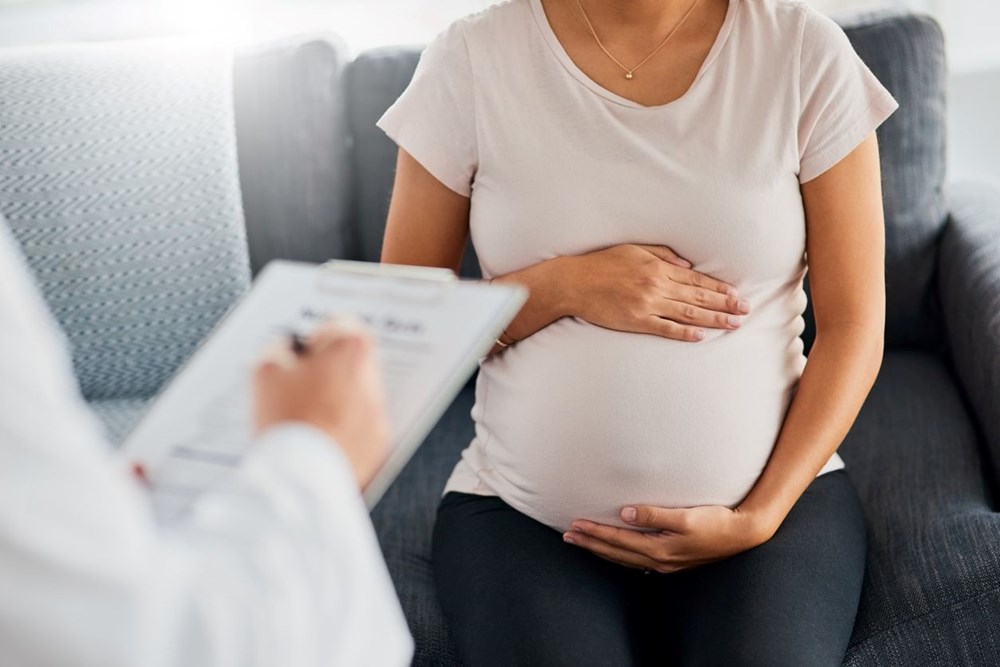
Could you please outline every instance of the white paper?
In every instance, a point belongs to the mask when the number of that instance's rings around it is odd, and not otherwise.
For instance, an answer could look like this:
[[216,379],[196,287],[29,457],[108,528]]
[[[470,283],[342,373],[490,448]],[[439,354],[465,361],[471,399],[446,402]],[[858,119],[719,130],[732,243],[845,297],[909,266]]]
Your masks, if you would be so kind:
[[154,505],[160,520],[169,521],[184,513],[201,493],[219,482],[240,462],[252,444],[251,375],[265,347],[277,340],[287,341],[291,333],[306,335],[334,315],[351,314],[364,320],[374,337],[385,384],[393,454],[365,495],[370,504],[377,500],[436,421],[527,297],[522,289],[477,282],[446,281],[408,277],[421,274],[420,269],[400,269],[401,277],[390,268],[375,276],[367,265],[364,273],[288,262],[274,262],[263,271],[251,291],[207,340],[164,391],[125,442],[122,451],[128,462],[141,463],[149,477]]

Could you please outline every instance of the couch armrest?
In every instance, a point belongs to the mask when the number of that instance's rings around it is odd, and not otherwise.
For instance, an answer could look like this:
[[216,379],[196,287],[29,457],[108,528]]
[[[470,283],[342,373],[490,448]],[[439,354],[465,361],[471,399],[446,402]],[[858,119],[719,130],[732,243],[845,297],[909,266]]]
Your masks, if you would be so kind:
[[1000,185],[962,184],[949,188],[951,215],[942,237],[940,259],[939,288],[951,357],[956,371],[974,410],[990,453],[994,481],[1000,488]]

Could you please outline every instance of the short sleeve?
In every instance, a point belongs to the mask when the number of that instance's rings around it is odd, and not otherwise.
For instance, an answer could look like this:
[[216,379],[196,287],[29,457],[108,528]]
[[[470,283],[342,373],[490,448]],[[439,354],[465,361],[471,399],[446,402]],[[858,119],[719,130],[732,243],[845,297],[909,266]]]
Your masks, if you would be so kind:
[[898,103],[859,57],[842,29],[833,21],[814,10],[806,8],[802,39],[800,67],[800,108],[798,138],[800,166],[799,179],[802,184],[821,175],[839,162],[856,148],[898,108]]
[[469,197],[478,163],[475,108],[475,93],[471,60],[462,22],[457,22],[432,40],[422,54],[413,78],[407,88],[376,124],[401,148],[411,155],[439,181],[460,195]]

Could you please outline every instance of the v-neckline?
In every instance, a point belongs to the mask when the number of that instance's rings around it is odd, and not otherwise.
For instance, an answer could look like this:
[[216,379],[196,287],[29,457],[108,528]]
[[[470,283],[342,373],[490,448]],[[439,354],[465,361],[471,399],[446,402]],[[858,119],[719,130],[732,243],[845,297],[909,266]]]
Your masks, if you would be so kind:
[[725,18],[712,47],[703,62],[695,78],[688,88],[678,97],[661,105],[644,105],[613,92],[595,81],[578,67],[559,40],[549,21],[541,0],[529,0],[536,23],[543,37],[553,54],[568,72],[589,89],[601,96],[620,105],[643,110],[654,110],[667,108],[679,102],[687,97],[714,62],[728,41],[733,29],[742,0],[729,0]]

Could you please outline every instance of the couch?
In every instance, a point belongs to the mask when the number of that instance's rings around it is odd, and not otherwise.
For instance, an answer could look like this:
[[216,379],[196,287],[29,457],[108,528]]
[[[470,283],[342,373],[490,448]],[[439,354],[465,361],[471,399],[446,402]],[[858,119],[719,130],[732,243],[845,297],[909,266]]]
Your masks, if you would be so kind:
[[[115,67],[116,58],[67,58],[55,48],[0,55],[0,212],[7,217],[71,343],[83,393],[105,421],[112,441],[121,440],[144,406],[267,261],[277,257],[318,261],[333,257],[377,261],[392,182],[395,148],[373,124],[409,82],[420,52],[417,48],[380,49],[349,59],[335,37],[315,35],[239,52],[230,77],[218,71],[195,91],[183,82],[194,70],[156,70],[167,85],[173,80],[187,93],[176,96],[144,87],[144,78]],[[1000,665],[1000,521],[996,493],[1000,480],[1000,188],[971,184],[946,186],[945,145],[946,68],[941,30],[931,18],[909,13],[876,13],[840,18],[859,53],[901,103],[901,109],[880,130],[887,229],[887,319],[885,359],[876,383],[841,451],[863,501],[870,528],[869,556],[861,603],[845,665]],[[450,665],[458,663],[435,595],[429,558],[435,507],[449,472],[472,435],[470,383],[372,514],[382,547],[417,644],[416,665]],[[123,114],[121,100],[94,101],[125,89],[136,103]],[[154,125],[142,126],[150,104],[170,111]],[[96,162],[71,168],[77,152],[95,147]],[[462,263],[465,276],[479,275],[471,248]],[[139,170],[141,189],[117,185]],[[119,157],[136,141],[144,148],[126,161]],[[234,105],[218,102],[218,85]],[[79,135],[93,136],[83,143],[66,140]]]

